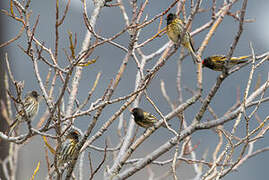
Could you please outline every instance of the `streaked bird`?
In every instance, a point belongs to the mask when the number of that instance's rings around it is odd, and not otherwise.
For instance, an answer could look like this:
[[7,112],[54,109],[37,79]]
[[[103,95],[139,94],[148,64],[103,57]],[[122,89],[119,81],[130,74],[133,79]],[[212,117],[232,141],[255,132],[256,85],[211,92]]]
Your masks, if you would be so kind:
[[[203,60],[202,62],[202,66],[205,67],[209,68],[215,71],[222,71],[225,66],[225,61],[228,59],[224,56],[226,55],[215,55],[208,57]],[[242,56],[240,57],[231,57],[227,68],[231,68],[238,64],[245,63],[249,60],[247,59],[251,56]]]
[[59,155],[57,163],[57,166],[60,167],[67,163],[71,161],[74,155],[75,149],[78,143],[81,136],[79,132],[76,130],[71,129],[65,137],[65,139],[62,144],[59,151]]
[[[148,128],[154,126],[155,123],[158,122],[158,119],[153,115],[148,112],[145,111],[140,108],[136,107],[131,110],[131,113],[134,117],[134,121],[137,122],[135,123],[141,127],[146,128]],[[162,124],[162,126],[166,127],[165,124]]]
[[24,110],[22,109],[23,107],[20,107],[20,109],[18,113],[16,114],[16,118],[14,122],[11,124],[9,128],[10,128],[8,135],[10,136],[16,127],[22,122],[26,121],[27,119],[30,121],[32,121],[34,119],[38,112],[39,108],[39,104],[41,100],[42,96],[40,96],[37,92],[37,91],[32,90],[34,91],[29,92],[26,97],[23,101]]
[[199,62],[197,57],[195,53],[195,50],[193,46],[191,37],[189,32],[186,30],[185,34],[183,35],[184,26],[184,25],[183,21],[174,14],[173,13],[169,13],[171,14],[168,14],[166,19],[167,21],[167,34],[170,40],[172,40],[176,45],[181,38],[183,36],[181,43],[185,48],[187,48],[193,59],[194,63],[198,63]]

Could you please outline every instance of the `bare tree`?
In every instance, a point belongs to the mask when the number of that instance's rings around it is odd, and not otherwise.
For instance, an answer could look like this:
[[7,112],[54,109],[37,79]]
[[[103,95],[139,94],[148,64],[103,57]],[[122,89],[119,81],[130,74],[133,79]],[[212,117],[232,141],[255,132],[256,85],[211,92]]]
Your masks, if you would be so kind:
[[[196,88],[185,88],[182,74],[183,60],[189,58],[188,54],[184,53],[184,49],[177,46],[167,39],[155,49],[148,50],[151,44],[164,34],[167,29],[161,28],[166,14],[175,9],[178,16],[182,16],[185,23],[184,32],[191,29],[194,19],[207,13],[208,21],[191,32],[192,37],[199,35],[203,37],[201,44],[195,44],[198,48],[196,53],[199,61],[213,36],[218,35],[216,31],[225,17],[230,16],[237,22],[237,33],[232,35],[233,39],[227,55],[226,65],[230,62],[244,29],[244,24],[253,21],[245,18],[248,0],[231,0],[220,3],[215,0],[204,2],[200,0],[188,2],[184,0],[175,0],[149,18],[147,10],[155,2],[131,0],[127,2],[107,0],[93,0],[94,9],[89,13],[86,9],[88,1],[82,0],[84,28],[87,30],[81,48],[78,53],[78,45],[77,36],[69,32],[68,39],[69,45],[60,46],[60,28],[64,27],[64,22],[69,12],[70,0],[64,6],[56,0],[55,39],[53,48],[46,44],[44,39],[39,39],[36,33],[40,17],[32,19],[31,0],[26,1],[10,0],[10,9],[2,10],[11,21],[15,21],[21,24],[21,28],[14,38],[1,44],[1,48],[17,41],[25,32],[27,39],[19,48],[23,54],[27,55],[32,64],[34,73],[46,106],[40,119],[38,127],[33,127],[31,123],[27,121],[27,133],[18,131],[10,137],[4,132],[0,132],[0,141],[9,142],[11,153],[1,163],[3,169],[7,169],[7,160],[11,165],[11,172],[3,171],[5,179],[15,179],[16,167],[18,162],[17,153],[22,144],[29,142],[35,136],[42,136],[47,144],[45,148],[51,151],[54,159],[47,154],[41,154],[46,158],[48,179],[71,179],[94,179],[96,174],[103,173],[103,179],[126,179],[147,169],[148,179],[167,179],[168,175],[175,179],[179,179],[178,171],[184,161],[193,170],[192,179],[219,179],[236,170],[250,158],[269,150],[269,146],[256,149],[255,144],[267,133],[269,116],[261,119],[258,114],[269,100],[267,90],[269,86],[269,73],[265,81],[261,79],[255,82],[253,78],[256,71],[268,61],[269,56],[268,52],[259,55],[255,54],[253,46],[250,42],[249,49],[251,56],[248,62],[230,69],[225,68],[219,74],[209,92],[203,92],[203,88],[208,85],[203,83],[203,74],[202,63],[194,64],[193,68],[197,68],[196,79],[193,84]],[[92,97],[101,81],[105,71],[97,73],[93,84],[86,97],[81,98],[79,88],[84,71],[99,61],[94,54],[98,49],[108,45],[115,48],[124,55],[117,73],[108,75],[113,78],[106,86],[101,95],[94,101]],[[244,76],[248,79],[246,84],[241,84],[243,95],[243,100],[238,96],[234,105],[228,108],[224,114],[218,116],[214,109],[210,104],[217,95],[222,90],[225,79],[247,67],[251,65],[251,71]],[[165,113],[161,110],[160,105],[154,101],[149,87],[160,71],[166,68],[166,63],[177,56],[176,88],[177,94],[176,98],[169,95],[165,81],[160,82],[161,92],[159,96],[164,98],[169,106],[169,112]],[[16,106],[22,102],[23,83],[16,80],[12,69],[9,64],[10,59],[7,53],[3,58],[6,63],[7,71],[11,82],[10,86],[15,87],[16,92],[11,93],[6,80],[6,95],[9,102],[5,106],[1,106],[1,112],[7,122],[11,123],[12,119],[11,108],[11,102]],[[123,15],[117,19],[125,23],[120,31],[109,37],[102,35],[96,27],[99,14],[105,8],[116,8]],[[129,112],[131,106],[138,107],[143,99],[151,105],[155,111],[150,113],[159,114],[160,120],[153,126],[141,133]],[[66,164],[64,170],[56,166],[55,170],[51,166],[59,157],[59,148],[64,141],[65,133],[71,129],[77,129],[82,136],[76,146],[74,156],[70,162]],[[169,138],[166,142],[162,142],[158,147],[151,147],[150,153],[140,153],[141,158],[134,158],[134,153],[138,152],[139,147],[144,148],[144,141],[151,138],[152,133],[157,133],[163,122],[166,126]],[[202,130],[215,133],[216,140],[211,155],[192,142],[192,136]],[[127,66],[134,61],[136,65],[136,78],[134,82],[130,81],[130,85],[134,89],[127,94],[121,94],[118,87],[122,79],[128,77]],[[96,125],[102,115],[107,113],[114,105],[118,109],[100,126]],[[170,168],[160,176],[151,169],[154,164],[160,169],[164,165]],[[88,127],[84,132],[75,124],[86,116],[89,121],[83,125]],[[146,36],[142,35],[152,23],[157,27],[155,33]],[[102,153],[98,163],[94,163],[91,156],[95,152]],[[107,139],[102,146],[98,146],[94,143],[102,138]],[[174,118],[179,122],[177,127],[167,122]],[[124,44],[120,44],[116,40],[122,37],[128,37]],[[56,145],[53,149],[46,140],[55,140]],[[117,138],[111,142],[107,134],[115,134]],[[192,94],[187,98],[183,97],[183,90]],[[59,54],[65,54],[65,62],[59,59]],[[185,113],[190,110],[194,116],[193,119]],[[224,127],[228,122],[233,123],[232,128]],[[207,3],[208,9],[201,8],[202,3]],[[88,155],[88,160],[84,155],[87,149],[91,151]],[[123,112],[127,112],[129,120],[127,122]],[[47,75],[42,77],[40,71],[46,71]],[[159,160],[164,153],[168,159]],[[212,119],[208,118],[207,112],[211,113]],[[33,176],[40,170],[37,166]],[[89,169],[85,167],[87,163],[91,164]],[[197,108],[193,109],[194,104],[198,104]],[[153,64],[152,59],[158,59]],[[47,68],[41,69],[41,64]],[[65,96],[69,97],[65,103]],[[77,171],[73,171],[77,164]],[[55,84],[59,84],[59,90]],[[250,87],[254,84],[255,88]]]

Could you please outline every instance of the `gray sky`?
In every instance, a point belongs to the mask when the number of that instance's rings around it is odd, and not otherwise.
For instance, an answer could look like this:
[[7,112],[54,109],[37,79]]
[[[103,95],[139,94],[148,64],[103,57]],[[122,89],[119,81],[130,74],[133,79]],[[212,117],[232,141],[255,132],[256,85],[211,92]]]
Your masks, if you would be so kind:
[[[246,23],[244,26],[244,31],[234,54],[236,56],[250,54],[249,42],[253,43],[255,53],[260,54],[268,51],[269,44],[268,21],[269,13],[268,9],[269,5],[269,0],[261,0],[259,1],[249,1],[247,10],[246,17],[257,20],[253,23]],[[96,74],[100,71],[103,73],[95,94],[93,97],[93,101],[101,96],[110,80],[114,77],[119,67],[125,53],[112,46],[106,45],[94,51],[93,57],[99,56],[99,60],[93,66],[83,70],[83,75],[79,90],[80,96],[80,101],[84,98],[94,82]],[[33,0],[31,4],[33,23],[38,15],[40,15],[40,19],[36,34],[36,36],[48,46],[53,49],[55,36],[54,32],[55,12],[55,1]],[[152,82],[148,89],[150,95],[165,115],[170,109],[164,98],[160,96],[160,79],[165,80],[168,93],[172,99],[177,99],[176,83],[177,59],[175,54],[159,72]],[[81,4],[79,0],[71,0],[72,5],[64,23],[60,30],[60,50],[59,61],[62,65],[67,63],[65,56],[62,49],[68,49],[68,31],[77,34],[78,40],[78,53],[86,30],[83,20],[82,13]],[[25,82],[25,92],[34,89],[40,90],[36,81],[32,68],[32,64],[28,57],[18,48],[18,44],[26,48],[25,39],[25,34],[18,40],[7,48],[12,63],[16,79]],[[221,89],[213,100],[211,106],[213,106],[219,117],[235,102],[236,94],[236,87],[245,88],[251,66],[249,66],[225,79]],[[27,143],[20,153],[20,166],[18,179],[25,179],[30,177],[34,168],[39,160],[43,163],[36,179],[42,179],[45,172],[41,169],[46,167],[44,157],[44,152],[43,143],[40,137],[35,137],[33,142]],[[223,24],[219,27],[214,37],[209,44],[203,55],[205,57],[215,54],[227,54],[231,44],[238,29],[238,22],[234,21],[231,17],[226,17]],[[244,180],[263,179],[268,176],[267,170],[268,166],[269,153],[267,152],[250,160],[239,168],[239,172],[234,172],[224,178],[225,180],[240,179]],[[101,13],[97,22],[95,30],[106,37],[108,37],[121,30],[124,26],[119,8],[104,8]],[[114,96],[115,97],[121,94],[127,94],[132,91],[136,72],[136,65],[132,59],[127,68],[128,75],[124,76]],[[152,145],[157,147],[172,136],[164,129],[160,129],[148,140],[144,142],[144,148],[142,153],[140,149],[134,156],[138,156],[146,152],[152,151]],[[214,133],[204,133],[201,131],[193,135],[193,144],[199,143],[199,147],[196,154],[200,157],[207,147],[216,144],[210,144],[211,141],[216,143],[216,138]],[[193,88],[195,88],[196,80],[196,70],[189,56],[183,63],[183,86]],[[203,96],[204,98],[214,83],[218,74],[210,69],[204,69],[203,78]],[[164,10],[172,0],[155,0],[150,2],[150,8],[146,8],[149,18]],[[20,30],[18,24],[9,18],[5,18],[6,32],[5,36],[7,40],[13,37]],[[169,40],[165,35],[143,49],[144,53],[147,54],[160,47]],[[97,125],[98,128],[105,121],[120,107],[121,103],[107,107],[105,111]],[[146,28],[141,33],[141,37],[149,37],[155,34],[157,29],[156,23]],[[255,81],[259,72],[262,77],[262,82],[266,80],[269,67],[268,62],[253,75]],[[210,19],[202,14],[194,19],[192,28],[195,29]],[[198,102],[194,106],[189,108],[186,113],[187,121],[191,122],[194,112],[201,106]],[[126,33],[115,41],[127,47],[129,41],[129,37]],[[205,35],[205,32],[194,37],[195,47],[199,46]],[[87,118],[82,118],[76,125],[84,131],[88,122]],[[152,107],[143,96],[141,106],[149,111],[153,111]],[[268,114],[268,102],[265,109],[259,112],[259,116],[264,119]],[[268,134],[264,139],[259,142],[259,147],[268,146]],[[44,79],[47,72],[46,67],[39,62],[42,76]],[[182,179],[191,178],[184,173],[183,167],[180,171]],[[184,100],[192,96],[187,91],[183,91]],[[155,57],[146,69],[151,67],[157,60]],[[127,111],[123,114],[128,121],[130,115]],[[204,0],[202,6],[206,7],[207,3],[212,3],[208,0]],[[175,126],[178,122],[174,118],[170,123]],[[89,3],[88,14],[91,13],[92,4]],[[45,107],[44,101],[41,105],[41,112],[43,112]],[[103,144],[103,139],[99,139],[95,144]],[[8,3],[5,3],[3,8],[8,9]],[[211,119],[208,113],[203,118]],[[132,179],[136,179],[140,175],[135,175]],[[228,122],[227,128],[233,124]],[[131,15],[130,10],[127,15]],[[115,133],[111,138],[115,138]],[[102,159],[97,158],[98,162]]]

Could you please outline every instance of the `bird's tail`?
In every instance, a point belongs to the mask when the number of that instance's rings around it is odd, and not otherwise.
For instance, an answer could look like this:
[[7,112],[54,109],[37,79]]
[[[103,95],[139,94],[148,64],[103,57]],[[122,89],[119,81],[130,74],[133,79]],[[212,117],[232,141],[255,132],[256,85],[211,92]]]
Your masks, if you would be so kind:
[[248,60],[247,59],[251,56],[242,56],[240,57],[232,57],[231,60],[233,63],[238,64],[247,62]]
[[15,129],[20,123],[21,122],[17,119],[10,125],[9,129],[8,136],[11,136],[12,133]]
[[199,61],[196,55],[195,50],[192,44],[191,39],[187,45],[187,48],[192,57],[193,61],[195,64],[198,63],[199,63]]

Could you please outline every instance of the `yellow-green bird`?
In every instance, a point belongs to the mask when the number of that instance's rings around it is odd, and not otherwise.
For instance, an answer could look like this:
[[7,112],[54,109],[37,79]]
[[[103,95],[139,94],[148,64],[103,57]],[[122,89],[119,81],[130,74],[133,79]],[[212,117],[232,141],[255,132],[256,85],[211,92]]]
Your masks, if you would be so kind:
[[66,163],[70,162],[72,159],[74,155],[75,149],[78,143],[81,136],[79,132],[76,130],[71,130],[66,136],[64,142],[63,142],[61,147],[60,148],[59,158],[57,164],[58,167],[60,167]]
[[[166,19],[167,21],[167,27],[166,31],[169,38],[171,40],[176,44],[177,44],[180,39],[181,39],[184,27],[183,21],[174,14],[173,13],[169,13],[171,14],[168,14]],[[186,32],[181,41],[181,44],[186,48],[187,48],[193,59],[194,63],[198,63],[199,62],[196,56],[195,51],[195,50],[192,44],[192,40],[189,32],[186,29]]]
[[[59,156],[57,160],[57,167],[59,168],[63,167],[65,163],[70,163],[70,162],[75,154],[75,150],[78,143],[81,137],[81,135],[78,130],[72,129],[71,129],[64,138],[64,139],[59,149],[59,153],[58,151]],[[52,167],[51,168],[55,166],[53,162],[50,167]],[[53,169],[51,169],[51,172],[55,170]]]
[[[225,61],[228,59],[224,56],[226,55],[215,55],[208,57],[203,60],[202,62],[202,66],[205,67],[209,68],[215,71],[222,71],[225,66]],[[245,63],[249,60],[247,59],[251,56],[243,56],[239,57],[231,57],[230,62],[229,60],[228,68],[232,68],[234,66],[243,63]]]
[[[136,107],[131,110],[131,113],[134,117],[134,121],[137,122],[135,123],[141,127],[146,128],[148,128],[154,126],[155,123],[158,122],[158,119],[153,115],[148,112],[147,112],[140,108]],[[165,124],[162,124],[163,127],[166,127]]]

